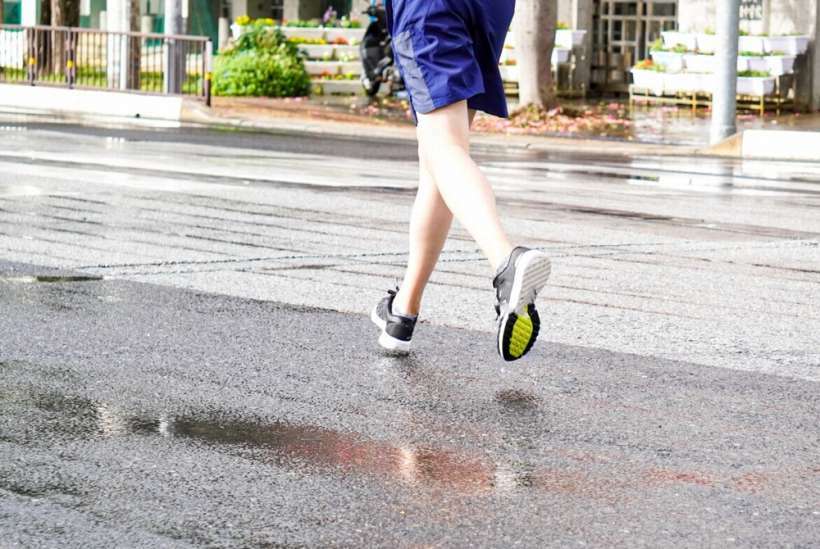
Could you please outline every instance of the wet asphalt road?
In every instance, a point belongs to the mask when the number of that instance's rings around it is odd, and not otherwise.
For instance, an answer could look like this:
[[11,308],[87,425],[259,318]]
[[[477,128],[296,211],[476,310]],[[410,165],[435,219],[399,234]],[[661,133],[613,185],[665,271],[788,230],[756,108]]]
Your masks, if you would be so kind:
[[540,245],[556,258],[553,286],[541,305],[548,330],[530,360],[506,366],[493,353],[487,268],[466,236],[457,229],[432,284],[414,355],[401,359],[378,352],[365,310],[401,272],[406,214],[412,199],[412,145],[196,131],[103,130],[12,122],[5,126],[0,161],[0,535],[2,545],[30,547],[193,546],[285,547],[364,546],[816,546],[820,537],[820,339],[819,173],[809,164],[763,165],[559,155],[479,147],[477,151],[498,188],[500,207],[516,239]]

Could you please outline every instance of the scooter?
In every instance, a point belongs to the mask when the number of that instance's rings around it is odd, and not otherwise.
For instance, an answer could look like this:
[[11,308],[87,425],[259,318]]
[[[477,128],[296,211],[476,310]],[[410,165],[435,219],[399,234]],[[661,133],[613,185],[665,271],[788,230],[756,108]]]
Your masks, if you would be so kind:
[[363,67],[361,82],[368,96],[375,97],[383,84],[388,85],[388,94],[394,94],[404,89],[404,85],[399,71],[394,59],[392,40],[389,34],[387,15],[384,5],[377,5],[377,0],[371,0],[371,4],[364,14],[370,16],[370,21],[360,45],[360,56]]

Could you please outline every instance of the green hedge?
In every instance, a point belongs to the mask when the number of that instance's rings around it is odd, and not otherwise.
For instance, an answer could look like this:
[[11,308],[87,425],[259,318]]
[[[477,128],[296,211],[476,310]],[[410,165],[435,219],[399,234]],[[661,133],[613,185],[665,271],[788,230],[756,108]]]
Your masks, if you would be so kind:
[[224,96],[254,96],[281,97],[304,96],[310,92],[310,79],[305,69],[302,55],[296,45],[289,42],[279,30],[263,24],[254,24],[245,30],[236,42],[216,58],[213,78],[213,94]]

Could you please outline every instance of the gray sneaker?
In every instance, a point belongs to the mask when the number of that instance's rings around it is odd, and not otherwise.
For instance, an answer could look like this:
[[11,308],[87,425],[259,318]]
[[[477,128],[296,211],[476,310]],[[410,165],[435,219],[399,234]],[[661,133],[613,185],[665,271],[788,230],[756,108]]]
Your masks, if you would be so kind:
[[540,319],[534,304],[537,295],[545,285],[550,275],[551,265],[549,258],[542,252],[523,247],[517,247],[511,253],[504,264],[500,267],[493,281],[493,286],[496,290],[497,336],[497,348],[500,355],[507,361],[517,360],[529,352],[536,340],[540,329]]
[[378,342],[385,349],[404,354],[410,352],[411,341],[418,316],[400,314],[393,311],[393,303],[398,291],[398,287],[394,290],[388,290],[388,295],[378,302],[371,313],[371,320],[381,331]]

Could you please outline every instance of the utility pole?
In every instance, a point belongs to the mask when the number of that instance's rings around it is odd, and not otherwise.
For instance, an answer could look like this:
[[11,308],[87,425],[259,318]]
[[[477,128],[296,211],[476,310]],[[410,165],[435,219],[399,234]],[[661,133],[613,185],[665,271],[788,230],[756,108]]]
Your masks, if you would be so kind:
[[715,144],[736,133],[736,123],[737,61],[738,53],[740,0],[721,0],[717,3],[717,41],[715,83],[713,91],[711,133],[711,143]]
[[106,28],[111,34],[107,34],[107,50],[106,54],[108,87],[111,89],[128,90],[129,50],[129,41],[124,33],[130,30],[129,19],[130,2],[135,0],[108,0],[106,11],[107,20]]
[[164,68],[164,93],[171,94],[178,94],[181,92],[183,60],[182,57],[182,49],[176,40],[168,36],[173,35],[178,35],[182,34],[182,4],[181,0],[165,0],[164,22],[165,45]]

